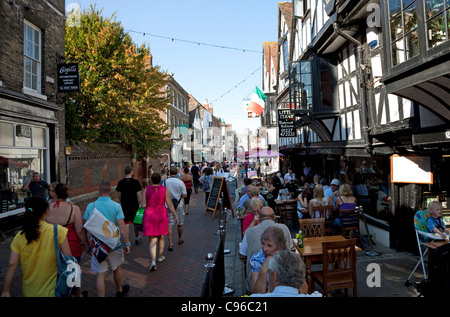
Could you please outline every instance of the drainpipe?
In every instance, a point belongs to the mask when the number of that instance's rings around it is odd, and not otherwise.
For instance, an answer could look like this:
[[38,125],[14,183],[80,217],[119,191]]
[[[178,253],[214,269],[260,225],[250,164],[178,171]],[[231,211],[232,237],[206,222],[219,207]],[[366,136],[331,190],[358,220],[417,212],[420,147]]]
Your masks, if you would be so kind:
[[334,33],[339,35],[356,45],[357,49],[357,62],[358,76],[360,80],[360,97],[362,124],[362,132],[364,140],[365,147],[365,151],[371,155],[375,155],[377,154],[372,145],[369,136],[369,132],[367,118],[367,95],[366,86],[365,65],[362,63],[364,55],[364,49],[363,44],[351,36],[342,31],[336,21],[333,24]]

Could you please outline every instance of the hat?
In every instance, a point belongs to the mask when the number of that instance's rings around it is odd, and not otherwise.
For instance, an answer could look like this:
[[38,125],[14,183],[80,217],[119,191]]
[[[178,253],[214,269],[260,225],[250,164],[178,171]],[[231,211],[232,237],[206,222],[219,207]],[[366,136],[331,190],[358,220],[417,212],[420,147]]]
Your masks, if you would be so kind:
[[339,180],[335,179],[334,178],[331,182],[331,186],[332,185],[340,186],[340,184]]

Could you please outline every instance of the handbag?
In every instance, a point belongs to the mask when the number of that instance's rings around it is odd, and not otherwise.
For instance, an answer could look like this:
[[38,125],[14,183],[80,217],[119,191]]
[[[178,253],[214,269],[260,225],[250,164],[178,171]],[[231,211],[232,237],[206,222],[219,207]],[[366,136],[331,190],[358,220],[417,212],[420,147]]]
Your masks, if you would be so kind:
[[57,262],[58,269],[57,272],[57,277],[55,291],[55,297],[67,297],[76,294],[81,285],[81,269],[75,257],[64,254],[59,251],[59,246],[57,230],[57,226],[55,223],[54,228],[54,239],[55,251]]
[[143,217],[145,209],[144,207],[140,207],[137,211],[136,214],[135,219],[134,217],[133,223],[140,224],[142,224],[143,220]]
[[174,206],[174,209],[178,209],[177,208],[182,198],[181,196],[179,200],[178,200],[175,198],[171,198],[171,200]]

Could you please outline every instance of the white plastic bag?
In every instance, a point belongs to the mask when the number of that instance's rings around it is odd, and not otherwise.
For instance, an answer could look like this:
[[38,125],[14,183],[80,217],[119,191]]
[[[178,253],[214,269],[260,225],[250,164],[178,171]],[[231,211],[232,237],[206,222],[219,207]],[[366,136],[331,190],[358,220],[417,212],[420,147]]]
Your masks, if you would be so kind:
[[89,232],[107,245],[112,249],[113,249],[119,244],[120,240],[120,231],[118,227],[114,223],[109,220],[100,212],[94,207],[94,208],[84,226],[88,232]]

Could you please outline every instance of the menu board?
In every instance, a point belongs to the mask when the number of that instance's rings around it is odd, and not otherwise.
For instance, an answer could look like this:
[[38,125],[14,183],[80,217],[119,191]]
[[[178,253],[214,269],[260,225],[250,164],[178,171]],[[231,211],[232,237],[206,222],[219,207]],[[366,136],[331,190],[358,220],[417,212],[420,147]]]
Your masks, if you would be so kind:
[[[232,210],[232,206],[231,201],[228,190],[226,179],[223,177],[214,176],[213,180],[210,193],[204,214],[205,215],[208,210],[213,211],[212,219],[215,215],[221,193],[223,193],[223,200],[222,202],[223,206],[228,208]],[[234,213],[231,214],[234,216]]]

